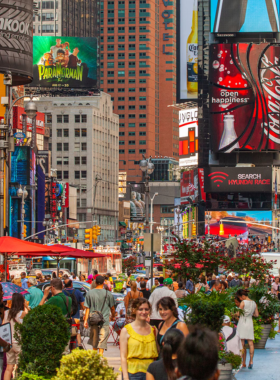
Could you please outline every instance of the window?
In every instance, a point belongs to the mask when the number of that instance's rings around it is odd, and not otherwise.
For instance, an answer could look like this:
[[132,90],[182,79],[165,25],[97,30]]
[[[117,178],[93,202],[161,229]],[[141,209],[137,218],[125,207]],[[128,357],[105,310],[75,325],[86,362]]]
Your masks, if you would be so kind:
[[129,37],[129,41],[135,41],[135,35],[130,35]]
[[80,123],[80,115],[75,115],[75,123]]
[[87,129],[82,129],[81,132],[81,136],[83,137],[87,137]]
[[[129,32],[134,33],[135,31],[135,27],[129,27]],[[134,37],[135,37],[135,36],[134,35]]]
[[114,53],[108,53],[107,57],[108,55],[108,59],[114,59]]
[[121,140],[119,140],[119,145],[125,145],[125,141]]
[[146,57],[146,52],[140,52],[139,55],[140,60],[141,58]]
[[139,123],[139,127],[146,127],[146,123]]
[[118,92],[125,92],[125,88],[118,88]]
[[[114,36],[107,36],[107,42],[113,42],[114,40]],[[109,58],[109,53],[108,55],[108,60]],[[111,57],[110,59],[112,59]]]
[[57,171],[57,179],[60,180],[62,179],[62,171]]
[[65,165],[69,165],[69,157],[64,157],[63,160],[63,164]]
[[125,27],[118,27],[118,32],[120,33],[124,33],[125,31]]
[[46,123],[52,123],[52,115],[50,114],[46,114]]
[[139,136],[146,136],[146,132],[141,132],[143,131],[139,132]]
[[63,178],[65,179],[69,179],[69,171],[63,171]]
[[140,140],[139,143],[141,145],[146,145],[146,140]]
[[63,132],[63,136],[65,137],[69,137],[69,129],[64,129]]
[[135,132],[129,132],[129,136],[135,136]]
[[87,121],[87,115],[85,114],[80,115],[82,116],[82,121],[81,119],[82,123],[86,123]]
[[124,149],[120,149],[119,152],[119,154],[124,154],[125,152],[125,150]]
[[81,179],[86,179],[87,177],[87,171],[81,171]]
[[140,86],[139,91],[142,92],[146,92],[146,88],[141,88]]
[[82,143],[81,145],[81,149],[82,151],[86,151],[87,149],[87,143]]
[[125,101],[125,97],[118,97],[118,101]]
[[75,157],[74,159],[75,165],[80,165],[80,157]]
[[146,79],[139,79],[139,83],[146,83]]
[[174,211],[174,206],[162,205],[161,205],[160,209],[161,213],[173,213]]
[[125,118],[125,115],[123,114],[119,114],[119,118]]
[[107,71],[107,76],[113,76],[114,75],[114,71]]
[[75,137],[80,137],[80,129],[75,129]]
[[75,142],[74,145],[74,150],[75,152],[79,152],[80,150],[80,143],[79,142]]
[[57,129],[57,137],[62,137],[62,129]]
[[118,68],[121,68],[125,67],[125,62],[118,62]]
[[81,207],[87,207],[87,199],[85,198],[86,199],[81,199]]
[[80,199],[77,199],[77,208],[81,207],[80,206]]
[[125,106],[121,105],[122,106],[118,106],[118,110],[124,110],[125,108]]
[[135,118],[135,114],[129,114],[129,118]]
[[146,149],[139,149],[139,153],[141,154],[145,154],[146,153]]
[[146,101],[146,97],[139,97],[139,101]]
[[129,154],[135,154],[135,149],[129,149]]
[[135,79],[129,79],[129,83],[135,83]]
[[[129,76],[135,76],[135,71],[129,71]],[[134,83],[135,83],[135,82],[134,81]]]
[[57,115],[57,123],[62,123],[62,115]]
[[134,67],[135,67],[135,62],[129,62],[129,68]]
[[118,76],[125,76],[125,71],[118,71]]
[[57,165],[62,165],[62,158],[61,157],[57,157]]
[[129,101],[135,101],[135,97],[129,97]]
[[107,83],[110,84],[114,84],[114,80],[107,80]]
[[119,132],[119,136],[124,136],[125,134],[125,132]]
[[129,44],[129,50],[135,50],[135,44]]
[[114,68],[114,62],[107,62],[107,68]]
[[118,59],[125,59],[125,53],[118,53]]
[[125,80],[123,79],[119,80],[118,79],[118,84],[124,84],[125,82]]
[[107,29],[108,33],[114,33],[114,27],[108,27]]
[[146,114],[139,114],[139,118],[146,118]]
[[129,140],[129,145],[135,145],[135,140]]
[[135,88],[129,88],[129,92],[135,92]]
[[65,151],[69,151],[69,143],[63,143],[63,150]]
[[122,128],[120,127],[125,127],[125,124],[123,123],[119,123],[119,127]]
[[118,36],[118,41],[125,41],[125,36]]
[[129,127],[135,128],[133,127],[135,127],[135,123],[129,123]]
[[57,151],[62,151],[62,143],[57,143]]
[[135,59],[135,53],[129,53],[129,59]]
[[75,179],[80,179],[80,171],[75,171]]
[[146,109],[146,105],[140,105],[139,108],[140,110],[145,109]]
[[129,110],[135,110],[135,105],[129,105]]
[[87,158],[88,157],[84,156],[82,158],[82,165],[87,165]]

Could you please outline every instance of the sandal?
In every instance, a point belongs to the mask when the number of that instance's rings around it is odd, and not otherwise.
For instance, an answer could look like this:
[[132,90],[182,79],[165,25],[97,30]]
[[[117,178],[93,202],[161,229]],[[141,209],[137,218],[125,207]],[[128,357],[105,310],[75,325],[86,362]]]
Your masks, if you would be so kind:
[[248,369],[252,369],[253,368],[253,364],[249,364]]
[[246,368],[246,364],[243,364],[242,367],[245,368]]

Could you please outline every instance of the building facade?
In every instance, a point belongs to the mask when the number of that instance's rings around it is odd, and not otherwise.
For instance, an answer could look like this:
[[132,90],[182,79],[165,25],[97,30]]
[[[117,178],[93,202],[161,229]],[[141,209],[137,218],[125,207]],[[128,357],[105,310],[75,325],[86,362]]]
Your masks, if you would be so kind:
[[[86,97],[41,97],[38,103],[38,110],[45,113],[46,126],[50,128],[51,133],[50,146],[52,153],[52,168],[57,169],[57,179],[66,182],[77,188],[77,214],[79,222],[89,222],[95,220],[101,227],[101,242],[114,241],[118,215],[118,179],[119,161],[118,145],[119,119],[118,115],[114,114],[110,95],[101,92],[100,96]],[[91,223],[83,224],[83,228],[90,228]],[[79,240],[83,231],[79,229]]]
[[101,87],[103,91],[111,95],[114,103],[114,111],[119,115],[120,121],[119,141],[120,165],[120,170],[127,172],[127,180],[139,182],[142,178],[139,163],[143,154],[154,157],[160,155],[172,157],[178,159],[179,153],[178,111],[168,106],[176,103],[176,57],[175,52],[176,46],[176,2],[153,0],[112,0],[110,1],[101,1],[100,20],[100,59]]

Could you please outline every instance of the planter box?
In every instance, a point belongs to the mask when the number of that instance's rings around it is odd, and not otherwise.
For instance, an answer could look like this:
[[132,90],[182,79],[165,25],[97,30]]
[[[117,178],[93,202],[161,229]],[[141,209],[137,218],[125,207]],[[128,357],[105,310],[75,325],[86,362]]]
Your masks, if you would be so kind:
[[232,372],[232,365],[228,363],[224,364],[226,365],[220,364],[218,364],[218,368],[220,371],[220,373],[219,380],[232,380],[233,377]]
[[264,349],[266,345],[267,340],[271,330],[272,326],[270,324],[268,325],[262,325],[262,329],[263,328],[260,341],[258,343],[254,344],[254,348],[257,349]]

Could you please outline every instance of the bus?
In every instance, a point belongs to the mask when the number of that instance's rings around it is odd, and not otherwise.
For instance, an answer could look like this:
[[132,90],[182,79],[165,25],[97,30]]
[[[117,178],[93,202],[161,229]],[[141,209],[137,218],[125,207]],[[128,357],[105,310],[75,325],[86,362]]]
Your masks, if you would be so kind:
[[[57,268],[57,260],[49,256],[46,256],[42,257],[36,257],[32,258],[32,269],[53,269]],[[67,257],[60,260],[60,267],[63,268],[67,269],[71,272],[73,272],[77,273],[77,262],[75,258],[67,258]]]

